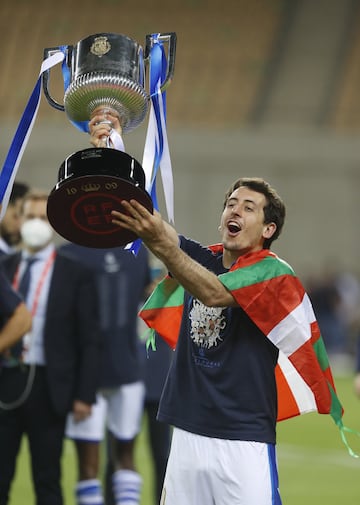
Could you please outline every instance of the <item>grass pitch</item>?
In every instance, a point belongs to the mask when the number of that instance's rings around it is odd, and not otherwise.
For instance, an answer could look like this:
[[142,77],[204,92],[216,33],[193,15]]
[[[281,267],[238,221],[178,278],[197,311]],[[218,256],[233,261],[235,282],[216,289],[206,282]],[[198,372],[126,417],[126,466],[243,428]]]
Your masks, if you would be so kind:
[[[342,441],[337,427],[328,415],[308,414],[278,424],[278,450],[280,489],[283,505],[355,505],[360,503],[360,458],[356,459],[350,456]],[[24,442],[18,462],[16,478],[14,482],[9,505],[21,505],[34,503],[27,447]],[[360,431],[360,402],[354,395],[352,382],[353,378],[349,375],[348,377],[339,377],[335,380],[339,397],[345,409],[344,424],[350,428]],[[144,484],[141,505],[156,505],[152,499],[152,466],[146,438],[146,421],[137,445],[137,456],[138,466],[144,480]],[[66,441],[63,456],[63,484],[65,505],[75,505],[73,492],[76,476],[75,452],[71,442]],[[357,435],[347,434],[349,444],[356,453],[360,454],[360,439]]]

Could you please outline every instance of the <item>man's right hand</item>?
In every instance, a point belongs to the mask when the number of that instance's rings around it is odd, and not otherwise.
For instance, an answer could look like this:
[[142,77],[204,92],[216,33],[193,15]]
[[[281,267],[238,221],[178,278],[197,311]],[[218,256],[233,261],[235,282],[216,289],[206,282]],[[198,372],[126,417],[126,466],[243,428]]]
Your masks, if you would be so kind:
[[91,119],[89,123],[90,139],[90,143],[95,147],[107,147],[107,140],[110,136],[113,130],[117,131],[117,132],[121,137],[122,130],[118,113],[113,109],[101,106],[96,108],[92,115]]

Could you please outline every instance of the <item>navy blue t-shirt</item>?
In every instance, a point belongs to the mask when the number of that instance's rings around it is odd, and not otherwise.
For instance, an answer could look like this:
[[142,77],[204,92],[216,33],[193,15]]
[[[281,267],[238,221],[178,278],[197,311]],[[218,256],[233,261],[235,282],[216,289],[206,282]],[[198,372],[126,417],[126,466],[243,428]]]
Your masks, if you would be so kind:
[[151,282],[148,251],[142,246],[136,256],[131,252],[120,247],[108,249],[89,248],[75,244],[67,244],[61,247],[61,251],[82,262],[94,271],[96,279],[99,309],[100,326],[103,345],[103,357],[100,378],[100,384],[102,388],[118,386],[138,381],[143,378],[143,362],[139,348],[137,331],[138,323],[138,310],[144,299],[146,286]]
[[[202,435],[216,438],[274,443],[276,439],[277,395],[274,370],[277,363],[278,350],[255,325],[241,308],[214,308],[205,306],[186,292],[184,300],[184,310],[178,342],[160,403],[158,419],[187,431]],[[227,271],[222,264],[222,254],[215,254],[197,243],[181,237],[181,248],[194,259],[218,275]]]

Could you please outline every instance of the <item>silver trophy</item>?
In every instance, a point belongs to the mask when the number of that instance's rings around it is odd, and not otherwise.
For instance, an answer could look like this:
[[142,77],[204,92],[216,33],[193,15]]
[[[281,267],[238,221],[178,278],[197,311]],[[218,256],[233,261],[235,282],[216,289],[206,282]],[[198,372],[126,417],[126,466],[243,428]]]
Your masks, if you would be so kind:
[[[51,106],[66,113],[69,120],[75,124],[88,123],[96,110],[102,107],[115,110],[119,115],[122,132],[127,133],[139,126],[145,119],[151,98],[145,88],[146,69],[151,62],[151,53],[155,40],[153,35],[147,35],[145,49],[134,40],[122,34],[106,33],[98,33],[81,40],[74,46],[44,48],[44,59],[60,51],[65,52],[64,64],[68,80],[63,103],[57,102],[50,94],[50,69],[43,73],[43,86],[45,97]],[[70,241],[91,247],[112,247],[126,244],[137,238],[111,223],[111,209],[121,210],[121,199],[138,198],[149,210],[153,211],[151,198],[145,191],[145,180],[141,166],[134,158],[123,152],[111,149],[112,153],[105,152],[109,148],[90,148],[73,154],[66,159],[59,169],[58,182],[50,194],[48,201],[48,213],[49,221],[58,233]],[[173,77],[176,45],[176,34],[172,33],[156,34],[157,43],[167,44],[167,68],[166,75],[160,87],[161,92],[166,89]]]
[[[124,132],[130,131],[140,125],[146,116],[149,102],[149,97],[144,87],[145,75],[145,69],[148,62],[153,40],[151,35],[146,36],[145,54],[142,47],[136,41],[122,34],[104,33],[99,33],[80,40],[75,46],[67,46],[66,62],[70,73],[70,84],[65,92],[63,105],[59,103],[50,96],[49,85],[50,71],[45,72],[43,78],[43,86],[45,95],[50,105],[59,110],[65,111],[71,121],[89,121],[95,109],[99,106],[109,107],[115,109],[122,119],[122,128]],[[169,43],[167,76],[161,86],[161,90],[165,89],[173,78],[176,43],[176,33],[168,33],[159,35],[158,40]],[[44,59],[59,51],[61,47],[54,47],[44,49]]]

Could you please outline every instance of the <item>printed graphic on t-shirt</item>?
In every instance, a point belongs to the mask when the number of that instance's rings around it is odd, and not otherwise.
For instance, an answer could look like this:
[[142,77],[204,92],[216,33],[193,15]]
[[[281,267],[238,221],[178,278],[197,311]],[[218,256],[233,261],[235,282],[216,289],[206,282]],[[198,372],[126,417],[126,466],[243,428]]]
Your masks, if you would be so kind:
[[194,299],[192,307],[189,314],[190,320],[190,334],[191,338],[196,345],[202,348],[210,349],[211,348],[218,345],[220,341],[222,341],[221,333],[224,329],[226,325],[226,319],[224,313],[225,308],[217,307],[207,307],[198,300]]

